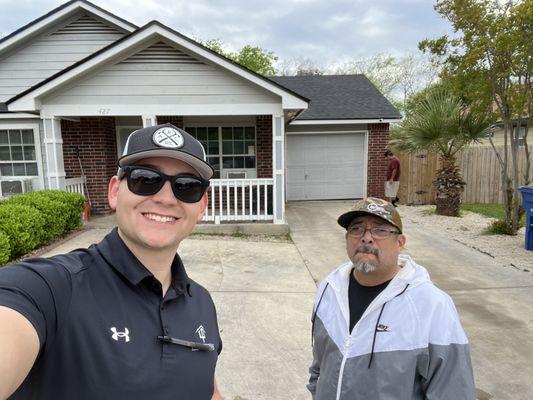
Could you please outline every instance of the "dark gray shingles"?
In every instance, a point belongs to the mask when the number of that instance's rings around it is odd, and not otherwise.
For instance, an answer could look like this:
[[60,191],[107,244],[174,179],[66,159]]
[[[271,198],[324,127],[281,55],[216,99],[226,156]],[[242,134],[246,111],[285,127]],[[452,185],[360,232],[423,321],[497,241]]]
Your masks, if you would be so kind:
[[272,77],[270,79],[311,100],[308,109],[298,116],[297,120],[357,119],[398,119],[402,116],[394,107],[375,87],[364,75],[319,75],[315,76],[294,76]]

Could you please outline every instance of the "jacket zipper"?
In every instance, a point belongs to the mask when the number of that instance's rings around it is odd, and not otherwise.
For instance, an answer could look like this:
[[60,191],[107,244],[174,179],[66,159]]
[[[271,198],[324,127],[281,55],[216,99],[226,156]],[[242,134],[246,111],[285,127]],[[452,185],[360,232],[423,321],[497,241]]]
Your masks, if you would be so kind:
[[[374,310],[379,308],[383,304],[395,297],[396,296],[392,296],[384,301],[380,301],[379,303],[375,303],[372,308],[367,309],[356,324],[346,340],[344,344],[345,349],[339,372],[337,388],[336,400],[340,400],[341,393],[341,389],[343,377],[343,373],[345,365],[347,358],[348,351],[351,345],[353,334],[357,333],[357,329],[360,323],[367,315],[371,314]],[[343,307],[337,295],[338,291],[335,287],[336,296],[342,311]],[[329,285],[333,288],[335,286]],[[385,298],[385,296],[382,297]]]

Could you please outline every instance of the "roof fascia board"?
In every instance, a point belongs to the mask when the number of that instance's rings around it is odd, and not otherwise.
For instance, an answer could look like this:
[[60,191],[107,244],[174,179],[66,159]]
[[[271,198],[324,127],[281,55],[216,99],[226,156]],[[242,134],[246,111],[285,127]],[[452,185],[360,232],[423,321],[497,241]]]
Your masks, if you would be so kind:
[[21,41],[35,33],[43,30],[52,25],[67,15],[75,13],[79,9],[84,9],[113,24],[123,29],[128,32],[132,32],[138,28],[136,26],[88,2],[84,1],[75,1],[70,3],[68,3],[53,10],[45,16],[45,18],[35,20],[19,30],[10,35],[0,42],[0,52],[15,45]]
[[9,112],[5,113],[0,113],[0,120],[5,119],[32,119],[39,118],[41,117],[37,114],[25,113],[12,113]]
[[38,106],[36,99],[45,95],[49,92],[75,78],[79,75],[96,68],[104,64],[121,53],[142,42],[159,36],[186,48],[200,57],[219,65],[281,97],[283,109],[307,109],[308,103],[300,98],[284,90],[268,80],[255,75],[200,46],[195,45],[190,41],[162,26],[158,23],[151,23],[136,32],[104,49],[99,53],[79,62],[79,64],[64,72],[59,72],[58,76],[28,92],[12,101],[7,102],[9,111],[21,111],[36,110]]
[[289,125],[329,125],[356,124],[382,123],[392,123],[401,121],[401,118],[395,119],[387,118],[389,119],[383,118],[379,118],[375,119],[349,119],[333,120],[335,119],[329,120],[299,120],[291,121]]

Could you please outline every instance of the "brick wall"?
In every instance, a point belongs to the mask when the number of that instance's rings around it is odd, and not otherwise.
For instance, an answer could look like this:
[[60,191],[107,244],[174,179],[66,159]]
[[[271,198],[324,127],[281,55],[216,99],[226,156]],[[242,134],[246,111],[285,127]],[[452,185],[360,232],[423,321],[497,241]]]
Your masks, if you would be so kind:
[[257,143],[256,156],[257,178],[272,178],[272,124],[272,115],[262,115],[260,116],[256,116],[256,133]]
[[[81,176],[80,161],[87,180],[87,188],[92,204],[95,213],[105,213],[110,211],[107,199],[107,189],[109,180],[117,172],[117,154],[115,121],[114,117],[82,117],[79,122],[62,120],[61,124],[63,144],[64,165],[67,178]],[[79,159],[77,155],[79,150]]]
[[182,116],[157,116],[156,118],[158,126],[160,124],[170,123],[175,126],[183,129],[184,125]]
[[383,156],[389,141],[389,123],[379,123],[377,124],[369,124],[368,127],[369,134],[368,149],[368,162],[367,169],[368,173],[367,182],[367,195],[370,196],[384,198],[384,182],[386,177],[387,159]]

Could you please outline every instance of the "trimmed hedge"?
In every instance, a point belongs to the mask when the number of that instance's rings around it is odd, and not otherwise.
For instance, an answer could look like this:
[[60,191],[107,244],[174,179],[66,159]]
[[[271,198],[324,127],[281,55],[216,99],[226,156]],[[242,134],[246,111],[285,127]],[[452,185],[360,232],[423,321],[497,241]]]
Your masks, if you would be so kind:
[[0,229],[0,266],[7,263],[10,259],[11,255],[11,247],[8,235],[2,231]]
[[11,258],[27,253],[42,244],[42,239],[44,235],[43,229],[45,220],[41,213],[35,208],[30,206],[17,204],[12,204],[5,202],[0,207],[0,228],[4,233],[8,235],[11,246]]
[[31,192],[26,194],[13,196],[8,201],[8,203],[25,205],[33,207],[40,211],[44,219],[44,225],[42,241],[47,242],[54,238],[61,236],[65,232],[67,220],[67,218],[70,212],[68,204],[52,199],[47,195],[40,192]]
[[77,229],[82,226],[81,217],[85,203],[85,197],[79,194],[53,190],[33,192],[14,196],[0,203],[0,266],[11,260],[47,243],[51,240],[61,236],[66,232]]
[[55,200],[67,205],[68,209],[66,213],[66,229],[67,231],[79,229],[82,225],[81,216],[86,200],[84,196],[78,193],[73,193],[56,190],[44,190],[36,193],[39,193],[51,200]]

